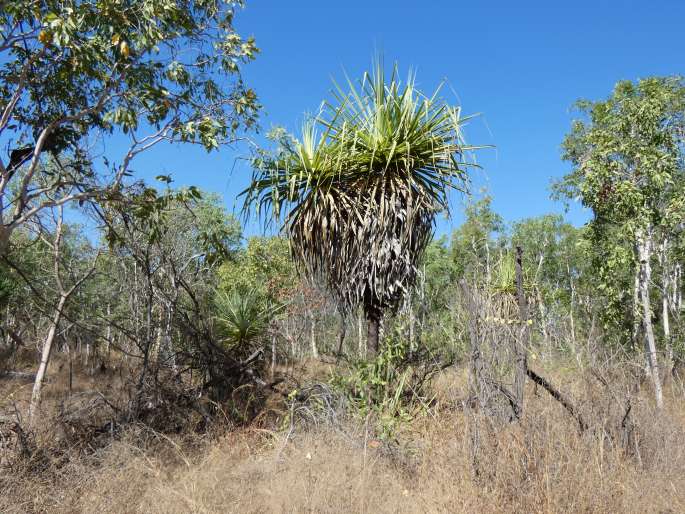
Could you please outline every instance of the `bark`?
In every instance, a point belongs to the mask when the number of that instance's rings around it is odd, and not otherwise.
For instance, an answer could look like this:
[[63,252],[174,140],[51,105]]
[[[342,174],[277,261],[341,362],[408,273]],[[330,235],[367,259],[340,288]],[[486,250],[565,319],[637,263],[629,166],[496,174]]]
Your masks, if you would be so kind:
[[638,344],[639,333],[642,317],[641,312],[640,289],[640,280],[641,268],[639,265],[635,271],[633,291],[633,323],[632,334],[633,346],[637,348]]
[[576,352],[576,344],[575,321],[574,317],[575,303],[575,288],[573,279],[570,271],[570,267],[567,261],[567,273],[569,277],[570,295],[570,327],[572,344],[575,352]]
[[362,317],[359,313],[357,316],[358,342],[358,351],[359,357],[363,357],[366,355],[367,351],[363,334],[363,321]]
[[662,326],[667,356],[667,363],[663,375],[664,384],[670,378],[673,367],[673,361],[674,355],[671,337],[670,322],[671,303],[672,299],[671,289],[675,284],[675,270],[672,268],[668,258],[669,248],[668,238],[664,240],[661,246],[660,244],[659,261],[661,269],[662,288],[661,305],[662,309],[661,316]]
[[0,224],[0,256],[6,256],[9,246],[9,240],[11,233],[9,230],[4,227],[4,224]]
[[410,352],[416,351],[415,338],[415,318],[413,306],[410,302],[409,307],[409,331],[408,336],[409,340]]
[[662,388],[659,373],[655,339],[651,316],[652,312],[651,308],[649,292],[649,286],[651,279],[651,266],[650,262],[652,247],[652,239],[651,228],[644,231],[639,231],[637,235],[637,248],[640,272],[639,277],[639,291],[642,309],[643,324],[645,332],[645,348],[649,369],[654,387],[656,403],[658,408],[662,408],[663,404]]
[[319,359],[319,354],[316,342],[316,320],[313,312],[310,312],[310,342],[312,355],[315,359]]
[[676,315],[679,316],[683,309],[683,294],[680,285],[682,281],[683,269],[680,264],[676,264],[675,273],[675,284],[673,288],[673,303]]
[[61,294],[51,322],[50,327],[42,348],[41,359],[35,378],[29,409],[29,424],[33,427],[37,421],[38,417],[38,411],[40,407],[42,396],[42,389],[51,354],[56,332],[59,324],[64,307],[69,295],[66,293]]
[[366,314],[367,320],[367,342],[368,350],[371,356],[374,357],[378,355],[380,347],[380,331],[381,315],[379,310],[375,308],[371,308]]
[[662,296],[662,325],[666,347],[668,366],[664,374],[664,381],[670,376],[670,370],[673,365],[673,359],[674,355],[671,337],[669,313],[670,309],[669,300],[669,293],[668,289],[669,285],[669,279],[665,274],[663,281],[664,292]]
[[154,289],[152,282],[152,276],[154,272],[150,264],[149,255],[145,255],[144,267],[147,289],[146,293],[145,333],[142,365],[136,389],[136,395],[134,401],[133,407],[129,413],[130,419],[134,419],[139,415],[144,392],[145,381],[150,363],[151,352],[154,344],[153,335],[154,330],[153,325]]
[[539,310],[540,317],[541,333],[545,344],[549,344],[549,335],[547,329],[547,313],[546,309],[540,288],[536,287],[536,293]]
[[336,357],[336,362],[342,354],[344,342],[346,334],[346,317],[341,314],[340,317],[340,324],[338,338],[338,345]]
[[524,389],[528,369],[527,364],[527,348],[529,341],[528,307],[523,284],[522,256],[523,252],[521,246],[516,246],[516,285],[520,319],[521,325],[521,332],[520,340],[515,342],[515,346],[514,350],[515,360],[514,395],[517,406],[516,418],[520,418],[523,413],[524,407]]
[[486,408],[486,402],[482,392],[483,369],[484,367],[480,347],[478,321],[478,309],[475,303],[474,297],[467,287],[466,282],[462,280],[460,283],[463,297],[465,298],[469,315],[468,319],[469,327],[470,378],[469,383],[471,395],[479,401],[481,408]]
[[34,383],[29,409],[29,424],[34,427],[37,422],[42,396],[42,389],[50,359],[55,338],[65,305],[69,298],[92,273],[95,268],[99,254],[93,259],[90,269],[69,288],[65,288],[61,279],[60,268],[63,215],[63,208],[61,205],[58,209],[58,215],[54,241],[51,244],[53,255],[54,277],[59,288],[60,296],[51,320],[48,332],[43,345],[40,362]]
[[562,405],[577,422],[579,426],[580,431],[583,432],[587,430],[588,426],[581,414],[569,398],[564,395],[561,391],[557,389],[547,380],[528,368],[527,374],[534,382],[542,387],[556,400],[562,404]]
[[106,348],[107,354],[107,358],[109,361],[110,356],[112,340],[112,334],[111,313],[111,306],[109,302],[107,304],[107,319],[106,336],[107,344]]
[[[549,335],[547,329],[547,312],[542,295],[540,288],[536,286],[536,293],[540,317],[540,326],[543,340],[546,344],[549,343]],[[544,261],[544,255],[540,254],[538,261],[538,264],[535,276],[535,281],[539,284],[539,278],[541,274],[542,268]]]

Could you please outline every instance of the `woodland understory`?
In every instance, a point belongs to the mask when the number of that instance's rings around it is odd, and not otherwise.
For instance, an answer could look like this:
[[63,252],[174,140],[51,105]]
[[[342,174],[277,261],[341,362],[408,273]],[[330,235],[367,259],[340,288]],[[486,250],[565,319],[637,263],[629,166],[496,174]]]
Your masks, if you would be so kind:
[[[589,218],[581,227],[554,213],[509,222],[497,213],[487,190],[472,191],[476,155],[491,148],[466,143],[465,128],[471,119],[438,90],[427,94],[378,55],[370,72],[341,81],[295,136],[278,127],[263,135],[258,124],[262,106],[241,72],[259,53],[254,38],[240,36],[233,23],[244,2],[152,0],[20,0],[3,3],[0,16],[0,350],[0,512],[179,512],[685,512],[685,307],[683,303],[685,252],[685,82],[679,75],[618,82],[605,99],[579,101],[561,151],[570,169],[550,187],[556,201],[581,203]],[[194,145],[209,152],[240,152],[252,175],[235,201],[243,208],[228,212],[229,199],[193,186],[179,187],[172,175],[145,169],[139,155]],[[456,196],[464,200],[463,222],[447,225]]]

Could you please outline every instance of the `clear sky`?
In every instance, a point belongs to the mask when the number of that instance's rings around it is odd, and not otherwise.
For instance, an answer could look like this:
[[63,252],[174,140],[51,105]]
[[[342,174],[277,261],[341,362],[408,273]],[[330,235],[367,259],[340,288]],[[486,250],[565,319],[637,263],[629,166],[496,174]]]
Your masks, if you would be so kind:
[[[445,98],[462,106],[465,113],[483,113],[465,132],[470,143],[495,145],[495,149],[482,151],[477,158],[484,170],[475,175],[474,191],[485,185],[494,199],[493,206],[509,222],[550,212],[563,212],[563,206],[549,199],[550,180],[562,176],[569,166],[560,159],[560,145],[574,115],[570,107],[579,98],[599,99],[607,96],[617,81],[656,75],[685,74],[685,0],[480,1],[444,0],[435,1],[381,0],[313,1],[247,0],[247,7],[237,15],[236,26],[242,35],[254,35],[261,50],[256,61],[244,68],[245,81],[256,90],[265,109],[261,119],[262,133],[277,124],[297,133],[305,112],[316,111],[321,101],[329,95],[332,77],[343,79],[343,69],[354,79],[370,66],[374,53],[382,52],[387,65],[397,60],[404,75],[410,67],[416,70],[418,86],[430,93],[445,78],[453,90],[444,89]],[[245,149],[230,149],[208,155],[200,149],[163,148],[141,158],[134,167],[149,176],[170,172],[179,184],[194,184],[223,195],[230,210],[234,207],[236,193],[246,186],[251,171],[235,157],[246,154]],[[446,233],[461,222],[461,200],[455,196],[453,221],[439,221],[438,233]],[[588,218],[580,209],[572,209],[567,218],[578,225]],[[260,231],[253,223],[246,228],[249,235]]]

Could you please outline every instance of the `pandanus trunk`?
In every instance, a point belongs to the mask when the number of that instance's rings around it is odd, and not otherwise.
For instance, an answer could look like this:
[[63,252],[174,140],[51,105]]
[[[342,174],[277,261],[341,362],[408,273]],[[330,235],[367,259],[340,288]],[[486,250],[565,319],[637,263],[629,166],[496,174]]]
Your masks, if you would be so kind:
[[380,348],[380,331],[382,316],[380,309],[375,308],[371,308],[366,311],[367,325],[367,345],[370,356],[374,357],[378,355]]

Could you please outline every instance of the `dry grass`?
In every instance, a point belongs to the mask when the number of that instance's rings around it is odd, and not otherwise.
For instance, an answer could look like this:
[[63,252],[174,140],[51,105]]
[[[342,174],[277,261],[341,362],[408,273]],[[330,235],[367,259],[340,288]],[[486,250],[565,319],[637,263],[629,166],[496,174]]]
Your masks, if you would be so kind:
[[233,430],[218,440],[191,438],[173,440],[133,427],[128,436],[87,457],[73,460],[56,470],[0,477],[0,512],[202,513],[225,512],[541,512],[636,512],[672,513],[685,512],[685,408],[682,394],[673,386],[665,412],[655,413],[646,393],[637,400],[631,414],[636,438],[628,448],[617,439],[610,405],[593,398],[586,383],[576,382],[563,373],[554,378],[569,387],[593,417],[595,429],[582,435],[561,406],[530,385],[526,415],[521,423],[496,425],[474,412],[458,408],[464,392],[465,374],[459,370],[440,377],[435,384],[438,407],[433,415],[413,421],[393,443],[379,443],[360,423],[286,435],[279,432],[256,429]]

